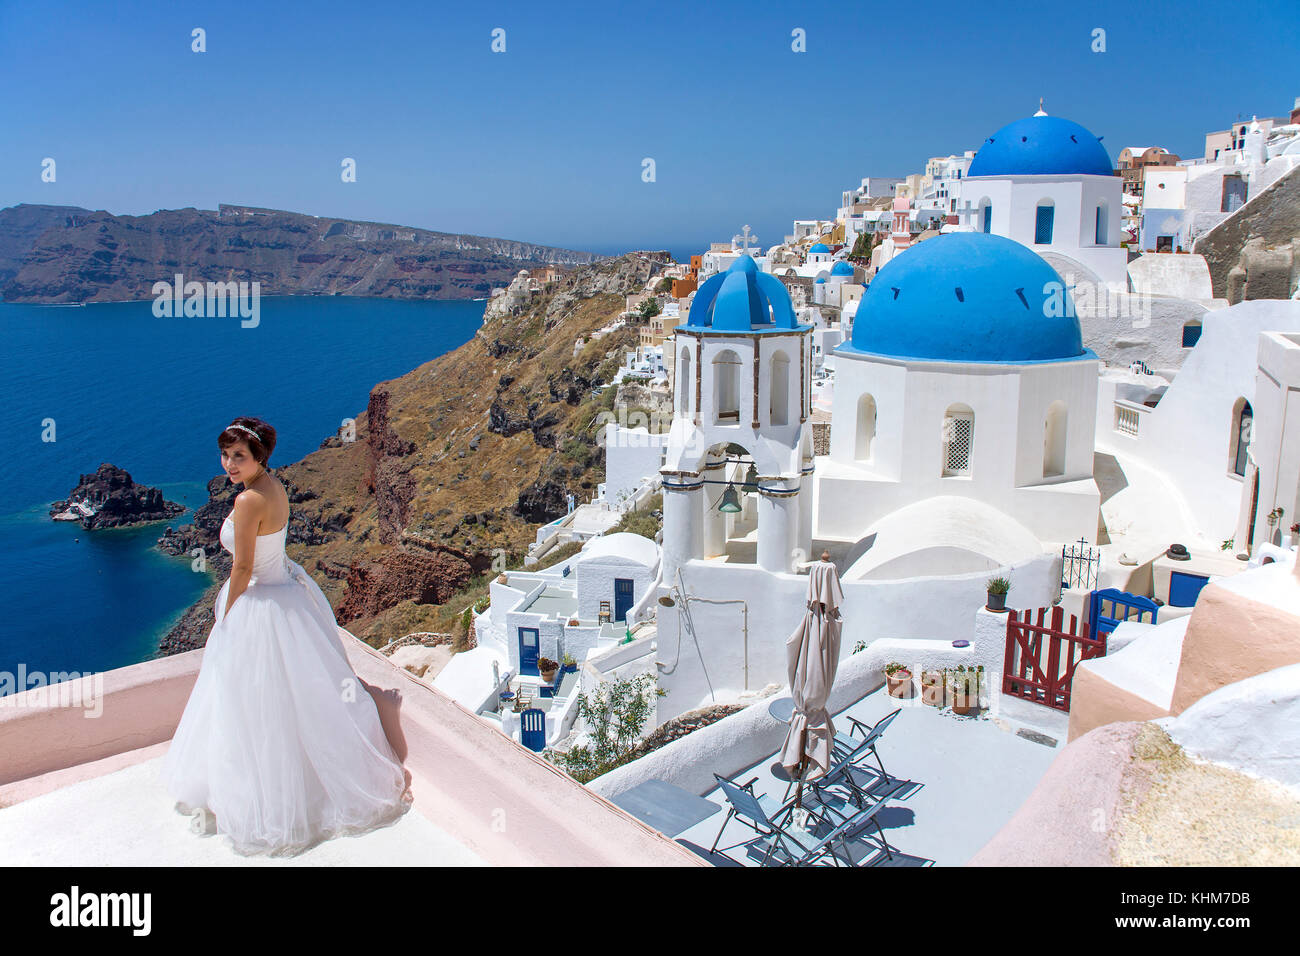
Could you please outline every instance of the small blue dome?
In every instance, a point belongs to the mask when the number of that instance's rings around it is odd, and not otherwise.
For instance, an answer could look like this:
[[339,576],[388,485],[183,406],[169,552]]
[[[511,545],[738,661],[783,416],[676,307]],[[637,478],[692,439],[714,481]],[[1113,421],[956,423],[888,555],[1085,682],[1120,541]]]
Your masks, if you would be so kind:
[[1004,126],[987,139],[972,161],[967,173],[968,177],[992,176],[1071,174],[1113,175],[1113,168],[1107,152],[1097,137],[1081,125],[1059,117],[1044,115],[1021,119]]
[[823,277],[819,277],[815,279],[815,283],[825,283],[826,279]]
[[828,254],[832,251],[824,243],[818,242],[809,249],[810,254],[823,253]]
[[850,341],[835,350],[908,359],[954,362],[1027,363],[1096,357],[1083,347],[1080,325],[1061,277],[1043,258],[1012,239],[980,232],[954,232],[927,239],[901,253],[881,268],[863,295],[854,320]]
[[843,276],[852,277],[854,274],[854,269],[852,265],[844,261],[840,261],[835,264],[831,271],[831,276]]
[[759,270],[752,257],[744,253],[726,271],[712,276],[701,285],[695,294],[684,329],[698,331],[734,332],[759,331],[790,331],[798,328],[789,294],[783,283],[775,277]]

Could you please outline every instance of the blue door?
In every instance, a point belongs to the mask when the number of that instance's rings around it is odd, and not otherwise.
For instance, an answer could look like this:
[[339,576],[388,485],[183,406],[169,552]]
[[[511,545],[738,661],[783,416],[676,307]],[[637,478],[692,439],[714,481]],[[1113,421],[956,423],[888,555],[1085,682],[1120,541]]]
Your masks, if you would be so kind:
[[614,609],[613,620],[620,621],[625,621],[627,612],[631,610],[634,603],[633,596],[633,579],[615,578],[614,583]]
[[[1125,621],[1142,621],[1153,624],[1157,623],[1158,606],[1150,599],[1111,588],[1092,592],[1089,611],[1090,630],[1094,640],[1100,639],[1112,632],[1119,623]],[[1149,619],[1144,621],[1144,615],[1149,615]]]
[[1208,582],[1208,577],[1172,571],[1170,582],[1170,596],[1169,605],[1177,607],[1193,607],[1201,590]]
[[537,708],[528,708],[521,713],[521,724],[520,741],[522,745],[535,752],[540,752],[545,746],[545,715],[543,711]]
[[992,209],[991,204],[985,206],[983,210],[983,222],[982,224],[984,233],[991,233],[991,217]]
[[538,668],[539,650],[539,630],[535,628],[521,628],[518,631],[520,666],[520,675],[526,675],[541,676]]

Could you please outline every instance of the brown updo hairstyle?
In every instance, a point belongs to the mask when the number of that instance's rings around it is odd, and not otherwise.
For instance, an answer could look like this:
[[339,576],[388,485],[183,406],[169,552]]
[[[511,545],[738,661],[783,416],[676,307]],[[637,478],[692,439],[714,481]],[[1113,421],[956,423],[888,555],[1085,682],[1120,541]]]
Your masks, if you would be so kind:
[[246,442],[253,457],[265,468],[276,443],[276,431],[271,425],[255,417],[236,417],[230,425],[242,425],[256,433],[259,437],[255,438],[242,428],[226,427],[218,437],[219,448],[223,451],[241,441]]

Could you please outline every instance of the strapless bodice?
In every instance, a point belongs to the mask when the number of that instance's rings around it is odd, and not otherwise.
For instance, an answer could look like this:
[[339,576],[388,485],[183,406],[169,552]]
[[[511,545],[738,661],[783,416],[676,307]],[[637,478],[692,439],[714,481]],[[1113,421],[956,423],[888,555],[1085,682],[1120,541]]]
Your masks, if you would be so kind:
[[[255,543],[252,577],[250,583],[278,584],[292,579],[292,570],[285,551],[288,521],[283,528],[270,534],[256,536]],[[219,537],[222,547],[233,556],[234,552],[234,525],[232,517],[227,516],[221,527]]]

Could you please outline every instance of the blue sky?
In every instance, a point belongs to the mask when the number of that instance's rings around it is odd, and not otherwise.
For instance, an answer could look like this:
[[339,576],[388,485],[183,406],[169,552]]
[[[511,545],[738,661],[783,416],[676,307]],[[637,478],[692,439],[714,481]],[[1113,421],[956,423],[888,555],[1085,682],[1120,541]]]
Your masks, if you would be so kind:
[[[831,217],[841,192],[866,176],[922,172],[926,157],[974,149],[999,126],[1044,107],[1100,134],[1112,160],[1123,145],[1161,145],[1186,157],[1202,155],[1204,134],[1246,115],[1286,115],[1300,91],[1300,38],[1293,2],[983,2],[919,5],[868,3],[366,3],[0,2],[0,130],[0,206],[34,202],[80,205],[126,215],[228,202],[519,239],[601,252],[640,248],[685,248],[729,237],[749,222],[763,245],[780,240],[795,218]],[[57,183],[40,182],[42,158],[57,160]],[[192,28],[206,29],[207,53],[190,52]],[[340,181],[342,158],[357,160],[357,183]],[[1092,29],[1106,29],[1106,53],[1091,52]],[[807,53],[790,50],[794,28],[806,30]],[[506,52],[491,52],[491,30],[505,29]],[[656,182],[642,182],[643,158],[656,162]]]

